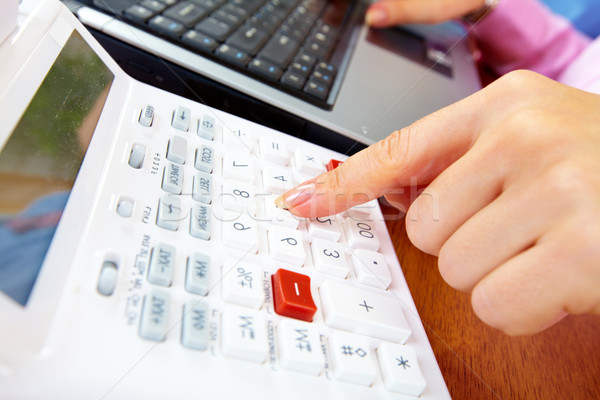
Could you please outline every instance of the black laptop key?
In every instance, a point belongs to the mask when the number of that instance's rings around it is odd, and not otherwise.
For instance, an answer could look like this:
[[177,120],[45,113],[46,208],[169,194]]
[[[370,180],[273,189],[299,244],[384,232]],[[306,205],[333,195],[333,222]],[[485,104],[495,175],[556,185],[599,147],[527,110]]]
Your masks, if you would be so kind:
[[160,1],[156,0],[145,0],[141,2],[140,1],[139,5],[152,11],[156,13],[159,13],[163,11],[167,6],[166,4]]
[[145,7],[138,5],[133,5],[125,10],[124,14],[127,18],[140,23],[145,23],[157,13]]
[[299,42],[297,40],[293,39],[288,36],[280,34],[277,34],[271,38],[259,54],[260,57],[269,61],[270,61],[282,69],[286,68],[295,54],[299,46]]
[[319,82],[314,80],[312,77],[306,84],[304,88],[304,92],[321,100],[325,100],[329,91],[329,88]]
[[185,33],[182,37],[182,42],[191,47],[199,50],[205,52],[212,53],[219,43],[214,39],[199,32],[192,30]]
[[251,55],[255,55],[261,46],[264,44],[268,37],[266,33],[254,27],[244,26],[240,28],[229,37],[226,42],[232,46],[241,50]]
[[291,70],[286,71],[281,79],[281,83],[286,86],[295,90],[302,90],[303,86],[306,81],[306,77],[302,75],[296,73]]
[[238,49],[236,49],[226,44],[222,44],[216,49],[215,54],[217,57],[222,59],[232,64],[242,67],[246,66],[250,60],[250,56],[244,52]]
[[100,9],[104,10],[110,13],[119,15],[124,13],[124,11],[138,2],[138,0],[93,0],[93,4]]
[[182,23],[178,22],[162,16],[158,15],[149,21],[148,26],[153,30],[157,32],[174,38],[178,38],[185,32],[186,28]]
[[222,8],[210,14],[212,15],[210,16],[229,25],[234,28],[240,25],[244,20],[244,18],[234,13],[225,10]]
[[248,69],[260,75],[265,77],[276,81],[279,80],[283,73],[282,69],[269,62],[259,59],[255,59],[248,65]]
[[163,16],[167,17],[189,27],[193,26],[202,18],[208,13],[207,10],[196,4],[191,2],[182,2],[169,8],[163,12]]
[[209,12],[212,11],[222,5],[225,1],[226,0],[188,0],[193,3],[194,3],[203,8]]
[[221,42],[234,30],[234,25],[228,24],[213,17],[210,17],[205,19],[195,26],[195,29]]

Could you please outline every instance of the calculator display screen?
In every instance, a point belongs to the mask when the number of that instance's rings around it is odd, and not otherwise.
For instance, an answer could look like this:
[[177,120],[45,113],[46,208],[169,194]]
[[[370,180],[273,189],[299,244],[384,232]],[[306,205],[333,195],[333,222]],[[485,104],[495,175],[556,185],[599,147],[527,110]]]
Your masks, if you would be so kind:
[[22,306],[26,305],[61,217],[114,78],[112,73],[80,35],[74,30],[30,102],[16,127],[0,151],[0,290]]

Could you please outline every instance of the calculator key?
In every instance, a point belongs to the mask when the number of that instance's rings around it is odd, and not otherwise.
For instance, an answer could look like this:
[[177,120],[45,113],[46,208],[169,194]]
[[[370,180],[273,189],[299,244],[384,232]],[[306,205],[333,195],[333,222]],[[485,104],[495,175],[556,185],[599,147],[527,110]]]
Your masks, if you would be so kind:
[[346,238],[350,247],[355,249],[360,248],[369,249],[374,251],[378,250],[380,246],[380,242],[373,227],[374,225],[372,222],[358,221],[347,219],[344,223]]
[[146,105],[141,111],[138,119],[139,123],[143,126],[148,127],[152,126],[153,121],[155,112],[154,107],[150,105]]
[[202,300],[198,300],[194,301],[191,301],[185,304],[183,310],[181,340],[182,345],[188,348],[201,351],[207,349],[209,338],[209,325],[208,321],[209,317],[209,308],[207,303]]
[[416,354],[413,348],[409,346],[383,342],[377,350],[377,354],[384,384],[388,390],[416,397],[420,396],[426,388],[426,382],[420,370]]
[[363,249],[355,249],[352,253],[352,259],[356,276],[358,281],[364,284],[382,289],[387,289],[391,283],[392,278],[385,258],[381,253]]
[[187,259],[187,264],[185,284],[185,289],[189,292],[203,296],[207,294],[209,289],[209,275],[211,268],[211,260],[208,255],[200,253],[194,253]]
[[283,263],[295,266],[300,267],[304,264],[306,256],[303,244],[302,233],[298,230],[291,229],[281,226],[274,225],[269,227],[267,233],[268,238],[269,252],[272,258]]
[[138,144],[134,144],[131,150],[128,161],[129,166],[136,169],[141,169],[143,165],[145,157],[146,147],[143,145]]
[[263,363],[267,356],[269,350],[266,329],[266,318],[263,312],[243,307],[228,306],[222,313],[221,339],[222,351],[226,356],[238,358],[257,363]]
[[128,218],[132,216],[134,207],[134,201],[128,198],[120,198],[116,207],[116,211],[118,215],[124,218]]
[[279,324],[277,328],[277,335],[278,339],[280,360],[281,364],[284,369],[296,371],[314,375],[319,375],[325,366],[325,362],[320,343],[320,336],[316,325],[297,320],[287,319],[283,319]]
[[202,138],[209,140],[213,140],[216,135],[221,129],[220,125],[217,125],[216,120],[213,116],[208,115],[204,115],[202,119],[198,121],[197,130],[197,135]]
[[199,203],[193,206],[191,211],[190,226],[190,235],[196,238],[204,240],[209,240],[211,236],[210,223],[211,225],[211,212],[210,207]]
[[178,196],[170,195],[164,195],[160,200],[158,206],[156,223],[160,228],[176,231],[182,218],[180,200]]
[[223,167],[222,171],[224,179],[225,178],[233,179],[250,184],[254,183],[255,179],[255,164],[253,159],[249,156],[238,153],[239,154],[226,154],[223,158]]
[[206,204],[210,204],[212,201],[212,195],[213,189],[212,176],[206,173],[202,172],[196,172],[194,176],[192,194],[192,198],[196,201]]
[[338,217],[334,216],[330,216],[328,217],[318,217],[315,219],[307,221],[307,226],[308,232],[311,236],[328,240],[333,241],[339,241],[341,236],[342,228],[341,222],[340,224]]
[[263,189],[267,192],[273,194],[282,194],[293,188],[293,175],[290,169],[284,168],[280,168],[269,166],[265,166],[262,171]]
[[169,327],[168,324],[168,315],[170,304],[170,298],[168,293],[157,290],[153,290],[145,296],[140,320],[139,331],[140,337],[150,340],[157,341],[163,341],[165,338]]
[[247,215],[241,215],[225,214],[221,220],[222,222],[222,240],[225,245],[241,250],[249,254],[254,254],[258,251],[259,243],[258,225],[256,220]]
[[280,269],[271,277],[273,290],[273,300],[275,312],[280,315],[309,322],[313,321],[313,317],[317,310],[311,294],[310,277],[284,269]]
[[180,136],[175,136],[170,139],[168,143],[166,157],[168,160],[178,164],[184,164],[186,159],[187,149],[187,139]]
[[319,289],[320,297],[325,321],[330,327],[400,343],[404,343],[412,333],[402,311],[402,303],[397,297],[376,293],[342,283],[326,280]]
[[249,153],[253,152],[255,146],[256,140],[252,134],[246,129],[234,129],[225,128],[223,131],[223,143],[226,147],[234,149],[245,153]]
[[214,150],[211,146],[203,145],[198,149],[196,150],[195,161],[194,165],[197,170],[208,173],[212,173],[214,167],[215,157]]
[[333,159],[329,159],[331,160],[326,164],[326,167],[327,171],[330,171],[336,168],[341,164],[344,162],[342,161],[337,160]]
[[162,183],[162,189],[170,193],[178,195],[182,193],[183,183],[183,167],[178,164],[172,163],[168,163],[164,169]]
[[314,265],[317,270],[324,273],[341,278],[345,278],[349,272],[349,267],[345,252],[345,247],[339,243],[327,240],[316,238],[311,244],[311,249]]
[[256,200],[255,189],[253,185],[234,180],[228,180],[223,181],[220,197],[222,207],[226,210],[246,213],[250,215],[254,215],[256,207],[255,199]]
[[171,285],[175,266],[175,260],[176,250],[174,246],[162,243],[154,247],[152,251],[148,272],[148,282],[166,287]]
[[238,262],[229,259],[224,262],[222,269],[221,292],[224,301],[256,309],[260,308],[264,302],[264,294],[262,284],[262,268],[257,265],[242,261]]
[[319,155],[314,152],[304,150],[299,148],[294,151],[294,155],[295,167],[300,171],[311,176],[316,176],[326,171],[325,167]]
[[287,166],[289,161],[289,154],[287,146],[283,140],[278,139],[267,136],[262,136],[259,141],[260,154],[263,159],[277,163],[283,166]]
[[363,386],[370,386],[374,381],[377,375],[375,354],[371,349],[368,339],[363,336],[345,332],[335,331],[329,338],[329,343],[333,373],[334,377],[339,380],[356,384]]
[[112,295],[116,287],[118,279],[118,268],[116,263],[112,261],[104,261],[101,268],[100,273],[98,280],[97,289],[99,293],[105,296],[109,296]]
[[278,195],[270,195],[260,196],[257,200],[263,204],[262,213],[259,220],[268,222],[270,224],[275,224],[296,230],[301,222],[297,217],[288,211],[280,208],[276,206],[275,201]]
[[182,131],[187,132],[189,129],[191,118],[191,112],[187,107],[180,106],[173,112],[171,124],[174,128]]

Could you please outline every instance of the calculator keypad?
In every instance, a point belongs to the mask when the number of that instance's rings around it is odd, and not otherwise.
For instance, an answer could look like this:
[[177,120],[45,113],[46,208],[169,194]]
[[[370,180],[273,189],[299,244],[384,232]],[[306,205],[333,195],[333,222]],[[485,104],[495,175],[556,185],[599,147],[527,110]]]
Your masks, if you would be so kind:
[[[131,144],[127,164],[130,170],[142,171],[149,168],[149,159],[161,160],[154,224],[161,239],[153,242],[147,269],[145,291],[138,327],[139,337],[162,342],[174,330],[181,345],[190,351],[207,352],[209,347],[225,356],[259,364],[275,361],[281,369],[317,376],[325,374],[339,381],[367,387],[378,381],[391,391],[417,397],[426,387],[415,352],[410,345],[411,329],[403,313],[404,303],[388,291],[394,282],[381,243],[381,221],[372,218],[373,203],[334,216],[305,220],[275,206],[275,198],[296,185],[325,171],[328,160],[316,146],[296,146],[284,135],[263,134],[244,126],[234,126],[211,113],[200,113],[183,106],[163,111],[148,105],[140,107],[138,123],[154,135],[164,135],[164,145],[159,153],[146,144]],[[177,244],[192,240],[194,250],[187,253]],[[172,329],[173,321],[179,321],[179,328]],[[167,130],[162,119],[168,120]]]

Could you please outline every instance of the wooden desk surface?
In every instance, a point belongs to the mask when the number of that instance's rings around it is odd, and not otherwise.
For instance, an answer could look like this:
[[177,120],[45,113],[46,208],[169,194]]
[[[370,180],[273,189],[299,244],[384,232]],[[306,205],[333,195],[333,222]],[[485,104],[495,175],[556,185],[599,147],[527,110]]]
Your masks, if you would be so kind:
[[446,383],[454,400],[517,399],[574,399],[579,400],[600,399],[600,316],[570,316],[553,327],[535,336],[513,338],[486,326],[472,312],[469,294],[456,291],[447,285],[439,275],[436,258],[422,253],[411,244],[406,235],[404,219],[398,219],[387,223],[401,265]]

